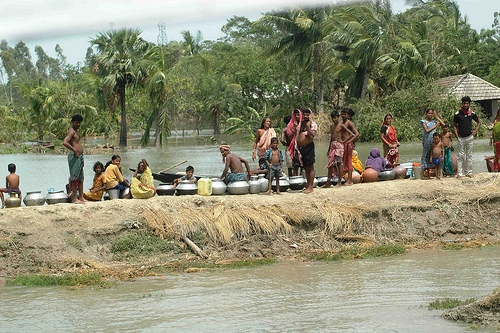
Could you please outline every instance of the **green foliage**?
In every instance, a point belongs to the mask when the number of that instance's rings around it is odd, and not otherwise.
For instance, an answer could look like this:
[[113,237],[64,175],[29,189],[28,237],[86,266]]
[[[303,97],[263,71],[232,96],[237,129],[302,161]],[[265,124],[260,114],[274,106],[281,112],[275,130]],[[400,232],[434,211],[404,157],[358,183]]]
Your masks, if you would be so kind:
[[464,301],[454,298],[445,298],[443,299],[438,299],[430,303],[427,307],[430,310],[436,309],[439,310],[455,308],[456,307],[462,305],[470,304],[476,301],[476,299],[474,298],[467,299]]
[[112,282],[104,280],[102,275],[98,273],[86,272],[81,273],[75,273],[71,274],[69,273],[62,275],[29,275],[19,276],[12,279],[8,279],[6,282],[6,286],[28,286],[32,287],[39,286],[91,286],[99,288],[107,288],[114,285]]
[[340,260],[374,258],[372,257],[388,256],[406,253],[406,249],[404,246],[397,244],[383,244],[377,246],[365,248],[357,247],[346,247],[335,253],[328,251],[324,251],[320,253],[314,254],[310,256],[310,259],[315,260],[335,261]]
[[152,235],[146,231],[142,230],[137,232],[130,232],[122,236],[117,238],[112,242],[110,250],[114,253],[116,259],[124,259],[142,255],[148,256],[149,255],[164,253],[168,251],[181,251],[176,241],[165,241],[156,235]]

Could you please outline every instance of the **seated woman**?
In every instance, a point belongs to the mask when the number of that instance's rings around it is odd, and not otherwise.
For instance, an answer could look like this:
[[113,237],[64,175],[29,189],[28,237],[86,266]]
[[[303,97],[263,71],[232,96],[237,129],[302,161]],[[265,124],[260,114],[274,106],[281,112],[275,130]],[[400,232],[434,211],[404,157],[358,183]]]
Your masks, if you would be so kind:
[[362,162],[359,159],[358,154],[356,150],[353,150],[352,157],[352,162],[354,170],[358,172],[360,174],[362,174],[363,170]]
[[365,164],[367,168],[369,166],[376,171],[377,171],[377,174],[381,174],[379,173],[386,168],[387,164],[387,163],[386,159],[385,159],[380,156],[380,152],[378,148],[373,148],[370,152]]
[[[138,199],[145,199],[150,198],[156,195],[156,190],[153,183],[153,178],[152,173],[145,159],[141,159],[143,160],[139,163],[137,168],[131,181],[130,192],[133,198]],[[137,177],[138,173],[141,173],[141,177]]]
[[100,201],[106,188],[106,179],[103,172],[105,168],[101,162],[97,161],[93,167],[95,174],[93,182],[93,186],[88,191],[84,193],[84,199],[91,201]]
[[[125,179],[122,174],[120,165],[121,159],[119,155],[113,155],[111,161],[106,163],[105,170],[104,174],[106,179],[106,190],[113,189],[117,189],[122,190],[126,188],[126,187],[130,187],[130,183]],[[127,197],[130,198],[129,194]]]

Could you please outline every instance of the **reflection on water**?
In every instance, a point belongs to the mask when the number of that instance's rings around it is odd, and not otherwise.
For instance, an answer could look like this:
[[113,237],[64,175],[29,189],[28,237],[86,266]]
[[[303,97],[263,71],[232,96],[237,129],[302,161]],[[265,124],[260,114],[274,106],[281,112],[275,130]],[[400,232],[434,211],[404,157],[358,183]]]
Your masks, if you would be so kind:
[[499,283],[498,266],[500,262],[500,246],[462,251],[429,251],[394,257],[326,263],[286,262],[264,267],[190,274],[174,274],[163,277],[140,279],[134,282],[122,283],[116,288],[104,290],[70,290],[60,287],[27,288],[19,287],[1,289],[0,325],[2,331],[15,332],[38,331],[75,332],[86,331],[118,332],[211,331],[252,332],[313,331],[326,332],[344,330],[359,332],[465,332],[469,325],[444,320],[438,316],[443,312],[420,307],[438,298],[449,297],[463,299],[474,297],[478,298],[491,292]]
[[[207,144],[203,137],[170,138],[166,147],[158,149],[150,147],[146,148],[125,150],[117,149],[105,155],[85,155],[85,188],[91,187],[93,176],[92,166],[98,160],[104,163],[109,160],[113,154],[119,154],[122,159],[122,165],[125,177],[129,179],[134,174],[127,168],[135,168],[142,158],[146,158],[153,171],[159,171],[186,159],[189,162],[171,170],[175,172],[184,171],[186,166],[191,165],[195,167],[195,174],[220,176],[223,169],[222,159],[217,144]],[[63,155],[33,154],[14,154],[12,155],[0,155],[0,176],[8,174],[7,165],[14,162],[17,166],[17,172],[21,178],[21,188],[24,193],[31,191],[47,191],[50,187],[61,191],[68,182],[69,173],[67,163],[67,156]],[[491,155],[492,151],[487,139],[474,141],[473,169],[475,173],[487,171],[483,158],[484,155]],[[412,142],[410,143],[403,143],[400,149],[400,162],[420,162],[422,147],[421,142]],[[327,162],[326,154],[328,146],[328,141],[316,142],[316,175],[326,175],[325,166]],[[252,169],[257,166],[257,162],[251,161],[253,143],[249,142],[231,144],[232,152],[249,160]],[[376,143],[358,143],[357,148],[360,160],[364,163],[372,147],[382,148],[381,143]],[[104,142],[97,139],[87,139],[85,143],[88,148]],[[138,140],[129,140],[130,145],[140,144]],[[281,145],[279,149],[285,149]]]

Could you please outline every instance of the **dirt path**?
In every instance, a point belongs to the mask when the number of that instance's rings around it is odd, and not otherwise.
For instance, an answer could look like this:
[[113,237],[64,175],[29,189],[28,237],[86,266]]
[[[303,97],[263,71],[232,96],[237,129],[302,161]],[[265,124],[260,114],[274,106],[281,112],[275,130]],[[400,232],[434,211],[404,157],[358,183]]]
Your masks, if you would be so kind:
[[189,251],[175,251],[158,256],[146,256],[132,261],[116,260],[110,249],[111,243],[120,235],[137,226],[149,228],[162,237],[178,240],[180,235],[192,236],[201,233],[204,237],[199,244],[214,260],[300,256],[319,250],[335,250],[346,244],[386,243],[397,242],[409,245],[444,240],[461,240],[485,237],[494,241],[499,239],[500,217],[500,175],[484,173],[461,181],[451,179],[422,181],[408,180],[362,184],[342,188],[317,189],[310,195],[289,192],[281,196],[256,195],[208,197],[195,196],[179,197],[157,197],[147,200],[118,200],[80,205],[62,204],[38,207],[25,207],[0,211],[0,277],[13,276],[30,273],[57,273],[85,268],[122,271],[166,261],[196,257]]

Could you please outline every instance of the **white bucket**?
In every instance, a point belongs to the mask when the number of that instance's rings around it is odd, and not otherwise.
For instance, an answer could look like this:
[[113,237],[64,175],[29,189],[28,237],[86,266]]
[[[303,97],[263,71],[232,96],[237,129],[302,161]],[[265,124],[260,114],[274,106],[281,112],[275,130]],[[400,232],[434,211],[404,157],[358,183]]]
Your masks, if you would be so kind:
[[109,189],[105,191],[108,193],[109,197],[110,200],[119,199],[120,191],[119,189]]

